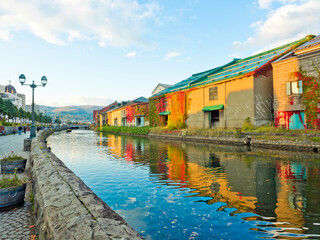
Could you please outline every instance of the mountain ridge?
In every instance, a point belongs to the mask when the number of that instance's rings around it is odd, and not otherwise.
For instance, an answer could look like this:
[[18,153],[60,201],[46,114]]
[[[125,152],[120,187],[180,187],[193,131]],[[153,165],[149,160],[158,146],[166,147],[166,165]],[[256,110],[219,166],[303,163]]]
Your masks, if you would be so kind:
[[39,105],[40,112],[45,113],[46,110],[46,114],[54,118],[58,117],[62,119],[67,119],[71,121],[85,121],[83,120],[92,121],[93,119],[93,110],[97,110],[103,108],[103,106],[97,105],[74,105],[58,107],[54,107],[43,105]]

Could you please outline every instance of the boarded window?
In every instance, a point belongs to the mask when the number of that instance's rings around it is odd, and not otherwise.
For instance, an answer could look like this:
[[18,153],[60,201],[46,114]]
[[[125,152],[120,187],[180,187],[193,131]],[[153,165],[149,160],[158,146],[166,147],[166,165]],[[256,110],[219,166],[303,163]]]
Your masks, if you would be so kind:
[[218,98],[218,87],[211,87],[213,88],[209,88],[209,100],[217,100]]

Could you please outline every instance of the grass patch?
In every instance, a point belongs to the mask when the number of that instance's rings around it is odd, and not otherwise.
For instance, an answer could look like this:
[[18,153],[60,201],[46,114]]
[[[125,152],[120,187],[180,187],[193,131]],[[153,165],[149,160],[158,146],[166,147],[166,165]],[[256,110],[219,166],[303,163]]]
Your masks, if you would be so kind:
[[117,126],[106,126],[98,128],[98,130],[103,132],[118,133],[125,133],[134,134],[143,135],[147,135],[150,129],[150,127],[149,126],[137,127]]
[[34,194],[31,192],[29,196],[29,201],[33,203],[34,201]]
[[22,180],[19,180],[16,173],[14,173],[13,176],[7,175],[4,174],[1,179],[0,182],[0,189],[15,187],[22,185],[22,184],[26,182]]
[[310,137],[310,140],[314,142],[320,142],[320,137]]
[[11,161],[22,160],[26,159],[24,157],[16,155],[14,152],[11,152],[9,155],[5,156],[1,159],[0,160],[1,161]]

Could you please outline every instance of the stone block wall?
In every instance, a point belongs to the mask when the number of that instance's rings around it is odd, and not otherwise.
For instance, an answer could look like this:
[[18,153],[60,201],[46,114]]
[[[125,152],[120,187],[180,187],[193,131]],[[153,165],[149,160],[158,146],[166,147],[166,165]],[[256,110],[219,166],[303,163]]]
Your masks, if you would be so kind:
[[39,235],[39,239],[87,239],[110,239],[137,240],[143,238],[125,222],[123,218],[116,213],[105,203],[79,178],[69,169],[64,164],[64,163],[48,150],[44,141],[47,132],[45,131],[38,135],[32,142],[31,153],[31,170],[33,185],[36,224]]
[[302,70],[307,72],[309,74],[314,76],[318,76],[319,75],[315,67],[317,67],[320,71],[320,51],[319,51],[304,55],[299,57],[299,65],[302,69]]

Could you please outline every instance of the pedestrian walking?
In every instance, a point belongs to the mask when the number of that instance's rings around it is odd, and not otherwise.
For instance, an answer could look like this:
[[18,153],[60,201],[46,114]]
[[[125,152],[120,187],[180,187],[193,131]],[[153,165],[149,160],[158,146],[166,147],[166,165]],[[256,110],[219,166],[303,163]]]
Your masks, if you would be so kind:
[[21,124],[18,128],[19,135],[21,135],[22,131],[22,127]]
[[25,125],[23,128],[24,134],[26,134],[27,128]]

